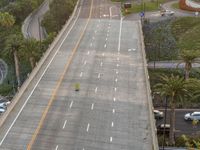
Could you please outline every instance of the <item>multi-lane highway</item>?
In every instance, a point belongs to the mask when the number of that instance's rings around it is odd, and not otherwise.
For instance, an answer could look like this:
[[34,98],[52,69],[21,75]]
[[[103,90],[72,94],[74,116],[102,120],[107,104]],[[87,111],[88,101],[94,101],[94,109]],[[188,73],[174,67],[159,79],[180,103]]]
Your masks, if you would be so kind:
[[[0,149],[5,150],[21,150],[25,149],[42,150],[134,150],[149,150],[153,149],[153,141],[152,126],[150,122],[149,108],[147,100],[147,96],[145,72],[142,51],[142,43],[139,22],[124,20],[120,15],[119,9],[107,0],[81,0],[75,17],[68,28],[64,32],[54,48],[53,52],[46,61],[35,80],[27,89],[16,106],[0,129]],[[80,83],[80,91],[74,91],[74,84]]]

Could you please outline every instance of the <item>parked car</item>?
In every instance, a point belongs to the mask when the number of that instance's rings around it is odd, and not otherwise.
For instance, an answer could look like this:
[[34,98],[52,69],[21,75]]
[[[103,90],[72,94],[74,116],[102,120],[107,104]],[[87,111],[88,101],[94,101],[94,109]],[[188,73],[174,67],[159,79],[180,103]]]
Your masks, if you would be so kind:
[[[170,124],[161,124],[157,126],[157,134],[163,134],[164,132],[165,129],[165,134],[168,135],[169,135],[170,129]],[[165,126],[164,127],[164,125],[165,125]]]
[[0,114],[5,112],[7,110],[4,108],[0,107]]
[[5,103],[5,105],[9,105],[11,102],[12,101],[6,100],[0,100],[0,103]]
[[160,12],[161,16],[173,16],[174,15],[174,11],[168,10],[161,10]]
[[6,108],[7,107],[6,103],[0,103],[0,107],[2,108]]
[[162,114],[164,113],[158,110],[154,110],[154,115],[155,119],[162,119],[164,115]]
[[200,112],[192,112],[194,113],[189,113],[185,114],[184,119],[187,120],[200,120]]

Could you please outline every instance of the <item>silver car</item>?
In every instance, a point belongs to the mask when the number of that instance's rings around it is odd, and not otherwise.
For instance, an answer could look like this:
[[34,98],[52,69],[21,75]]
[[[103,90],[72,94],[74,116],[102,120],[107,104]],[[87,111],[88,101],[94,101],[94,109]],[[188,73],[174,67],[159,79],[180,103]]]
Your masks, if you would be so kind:
[[5,112],[7,110],[4,108],[0,107],[0,114]]
[[185,114],[184,119],[187,120],[200,120],[200,112],[192,112],[194,113],[189,113]]
[[161,16],[173,16],[174,15],[174,11],[168,10],[163,10],[159,13],[161,13]]

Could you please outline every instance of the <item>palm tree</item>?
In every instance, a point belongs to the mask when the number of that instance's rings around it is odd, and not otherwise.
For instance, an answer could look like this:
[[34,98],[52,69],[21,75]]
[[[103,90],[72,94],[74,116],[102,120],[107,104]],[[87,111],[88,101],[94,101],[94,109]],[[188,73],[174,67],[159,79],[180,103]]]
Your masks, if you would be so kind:
[[13,26],[15,22],[15,20],[14,16],[11,15],[7,12],[3,12],[5,13],[0,12],[0,25],[4,27],[8,28]]
[[170,116],[170,144],[175,144],[175,139],[174,135],[175,127],[175,110],[176,104],[178,101],[182,101],[184,98],[184,96],[189,95],[187,88],[187,83],[184,79],[183,77],[175,76],[173,74],[169,77],[165,75],[160,75],[161,83],[158,83],[154,86],[155,92],[159,92],[161,96],[163,96],[168,97],[169,101],[169,105],[171,109]]
[[15,67],[15,71],[17,80],[17,84],[18,88],[19,88],[21,84],[20,77],[19,61],[18,56],[18,52],[21,46],[22,40],[22,35],[20,34],[13,34],[9,36],[6,41],[6,46],[4,52],[5,55],[11,55],[11,58],[13,58],[12,61],[14,60]]
[[178,64],[177,66],[184,62],[185,64],[185,69],[184,67],[185,71],[185,79],[188,80],[189,78],[189,74],[192,68],[192,63],[199,62],[197,59],[199,56],[200,58],[200,53],[199,51],[191,50],[182,50],[180,54],[180,57],[182,61],[178,63]]
[[36,60],[39,59],[40,55],[40,51],[41,53],[40,49],[39,42],[34,39],[25,39],[22,45],[21,53],[22,53],[24,57],[25,55],[27,59],[28,58],[32,68],[32,70],[35,66]]

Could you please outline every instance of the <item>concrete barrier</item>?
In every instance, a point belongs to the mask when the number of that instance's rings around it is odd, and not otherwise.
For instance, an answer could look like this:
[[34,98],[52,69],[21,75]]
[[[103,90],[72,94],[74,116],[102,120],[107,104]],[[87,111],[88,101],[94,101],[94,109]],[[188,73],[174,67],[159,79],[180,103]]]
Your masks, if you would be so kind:
[[149,78],[147,67],[146,55],[145,51],[144,40],[142,28],[141,21],[139,21],[139,29],[141,40],[140,38],[141,42],[141,47],[143,58],[144,69],[146,81],[146,87],[147,99],[149,115],[150,127],[152,135],[152,150],[159,150],[157,138],[156,133],[155,118],[154,120],[153,108],[151,92]]
[[49,57],[53,50],[56,44],[59,40],[60,38],[63,34],[66,29],[67,29],[75,15],[76,12],[79,4],[79,0],[78,0],[73,12],[71,16],[67,22],[58,35],[54,40],[48,49],[44,54],[43,56],[37,64],[37,66],[33,69],[31,73],[22,85],[19,90],[15,95],[13,99],[11,104],[9,106],[6,111],[0,118],[0,127],[2,126],[6,119],[12,111],[15,106],[19,101],[25,90],[27,90],[27,89],[31,82],[33,82],[34,79],[37,75],[42,66],[44,65],[48,57]]

